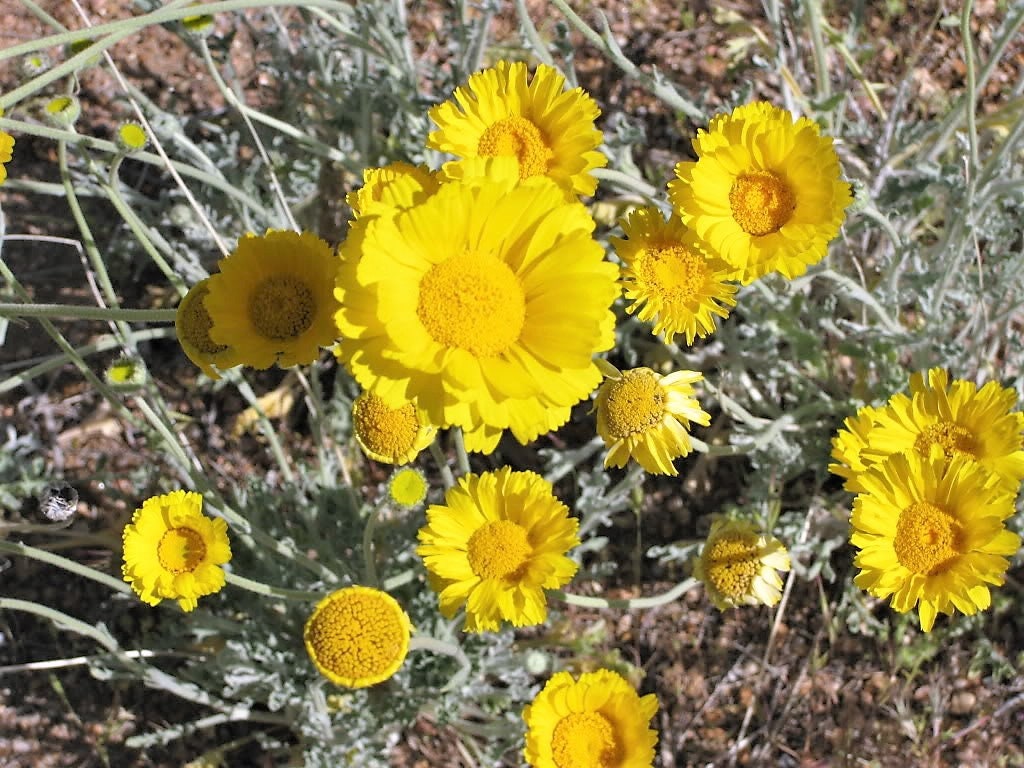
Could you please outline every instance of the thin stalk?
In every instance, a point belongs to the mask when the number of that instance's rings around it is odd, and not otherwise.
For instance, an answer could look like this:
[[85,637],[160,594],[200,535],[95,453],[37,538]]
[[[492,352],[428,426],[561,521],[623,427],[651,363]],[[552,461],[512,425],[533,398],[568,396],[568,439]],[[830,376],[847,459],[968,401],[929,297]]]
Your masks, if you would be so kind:
[[48,551],[19,542],[0,539],[0,552],[12,555],[24,556],[47,564],[53,565],[71,573],[97,582],[117,592],[124,594],[131,594],[132,590],[128,584],[124,581],[90,567]]
[[455,479],[450,467],[448,466],[447,459],[439,443],[440,437],[439,431],[434,441],[430,444],[429,449],[441,474],[442,480],[446,488],[452,488],[455,484]]
[[289,600],[305,602],[316,602],[323,598],[326,593],[318,591],[311,591],[297,590],[269,585],[242,576],[230,571],[225,571],[225,578],[227,583],[245,590],[261,595]]
[[0,316],[11,318],[46,318],[66,320],[86,320],[143,323],[173,323],[177,311],[173,309],[142,309],[97,307],[88,305],[42,304],[0,303]]
[[653,608],[665,605],[672,602],[701,582],[693,578],[689,578],[664,593],[652,596],[639,598],[601,598],[589,596],[570,594],[560,590],[548,590],[546,595],[571,605],[592,608],[632,610]]
[[118,651],[118,645],[115,639],[106,631],[86,623],[55,609],[33,602],[12,598],[6,598],[0,597],[0,610],[15,610],[34,614],[50,621],[58,628],[71,631],[84,636],[90,637],[109,651],[114,652]]
[[461,475],[466,475],[470,473],[471,469],[467,452],[465,446],[464,434],[460,427],[456,427],[452,430],[452,434],[455,446],[457,461]]

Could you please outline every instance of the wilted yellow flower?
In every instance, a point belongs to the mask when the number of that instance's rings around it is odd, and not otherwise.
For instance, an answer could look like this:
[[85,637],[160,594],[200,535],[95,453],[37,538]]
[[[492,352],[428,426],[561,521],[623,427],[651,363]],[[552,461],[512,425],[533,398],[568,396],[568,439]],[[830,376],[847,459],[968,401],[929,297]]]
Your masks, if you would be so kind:
[[719,610],[742,605],[774,605],[780,600],[782,584],[778,571],[789,571],[791,566],[788,550],[776,537],[758,531],[749,521],[719,519],[713,523],[700,555],[694,563],[694,576],[704,583],[708,596]]
[[175,314],[175,329],[177,338],[188,358],[213,380],[221,378],[214,365],[226,369],[238,364],[233,358],[233,353],[226,345],[215,343],[210,336],[212,322],[205,306],[205,299],[209,291],[209,277],[195,284],[181,301]]

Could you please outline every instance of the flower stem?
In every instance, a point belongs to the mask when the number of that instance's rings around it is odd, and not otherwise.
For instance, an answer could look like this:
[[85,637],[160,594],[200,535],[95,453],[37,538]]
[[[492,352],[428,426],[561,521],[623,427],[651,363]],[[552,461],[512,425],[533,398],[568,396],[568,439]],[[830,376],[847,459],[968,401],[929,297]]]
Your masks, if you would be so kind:
[[0,303],[0,316],[11,318],[16,317],[49,318],[147,323],[152,322],[174,322],[176,309],[140,309],[110,308],[87,305],[4,303]]
[[0,598],[0,610],[15,610],[34,614],[50,621],[58,628],[68,630],[91,638],[109,651],[114,652],[118,651],[118,645],[115,639],[104,629],[93,626],[52,608],[34,602],[11,598]]
[[0,553],[4,553],[29,557],[38,561],[59,567],[69,572],[95,581],[124,594],[131,594],[131,588],[127,583],[115,577],[56,554],[18,542],[0,539]]
[[233,572],[225,572],[226,582],[235,586],[257,594],[297,601],[311,602],[318,601],[324,597],[326,593],[310,591],[296,590],[273,586],[249,579]]
[[452,690],[463,683],[470,673],[472,665],[469,659],[463,651],[457,644],[426,636],[414,636],[409,642],[409,651],[424,650],[437,654],[449,656],[457,660],[460,666],[459,670],[443,688],[444,691]]
[[547,594],[568,604],[582,607],[597,608],[611,608],[629,610],[653,608],[667,604],[677,599],[686,592],[699,584],[698,579],[688,578],[661,594],[647,597],[623,599],[617,598],[606,598],[569,594],[561,590],[548,590]]

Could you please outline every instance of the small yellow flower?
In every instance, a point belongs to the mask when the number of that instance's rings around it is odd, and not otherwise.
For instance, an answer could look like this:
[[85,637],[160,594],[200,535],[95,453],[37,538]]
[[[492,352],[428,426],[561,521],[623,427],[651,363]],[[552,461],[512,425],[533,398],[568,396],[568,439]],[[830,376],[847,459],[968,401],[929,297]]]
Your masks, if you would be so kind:
[[691,421],[704,426],[710,424],[710,415],[701,408],[694,396],[693,384],[703,378],[701,373],[683,370],[662,376],[647,368],[638,368],[621,372],[601,359],[598,363],[607,378],[598,390],[594,405],[597,415],[597,430],[609,450],[604,462],[605,467],[624,467],[631,457],[651,474],[678,475],[672,460],[690,454],[692,444],[688,430]]
[[552,177],[565,192],[574,195],[593,195],[597,182],[591,171],[606,165],[607,159],[598,149],[603,136],[593,123],[600,113],[595,101],[580,88],[565,91],[565,77],[554,68],[543,64],[538,66],[532,80],[528,80],[527,65],[522,62],[499,61],[495,66],[473,74],[465,86],[456,89],[453,100],[431,108],[429,116],[440,128],[428,136],[427,146],[462,158],[514,156],[518,162],[520,178],[525,179],[538,175]]
[[416,508],[425,500],[429,487],[423,472],[415,468],[405,467],[395,471],[389,479],[387,489],[389,498],[398,505],[409,509]]
[[677,163],[675,180],[669,183],[669,198],[687,226],[694,230],[711,252],[716,253],[734,268],[733,278],[746,283],[775,270],[788,278],[796,277],[825,256],[829,242],[837,236],[852,198],[849,184],[840,180],[841,169],[831,138],[821,136],[817,124],[805,117],[795,120],[789,112],[765,102],[754,102],[713,118],[707,131],[701,130],[693,142],[698,161]]
[[127,356],[122,356],[113,362],[107,369],[105,373],[105,380],[112,388],[124,391],[130,391],[138,388],[146,382],[147,372],[145,365],[140,359]]
[[557,589],[570,581],[578,567],[565,553],[579,544],[577,519],[570,517],[568,508],[553,495],[551,484],[533,472],[517,472],[505,467],[497,471],[465,476],[446,493],[445,505],[433,505],[427,509],[427,525],[418,532],[421,544],[417,549],[430,574],[430,584],[439,595],[441,614],[450,619],[462,605],[466,606],[465,632],[497,631],[503,619],[519,627],[539,624],[547,619],[545,589]]
[[602,669],[593,672],[582,673],[577,681],[567,672],[555,673],[523,713],[527,729],[524,758],[532,768],[650,768],[653,764],[658,734],[648,726],[658,709],[658,702],[654,693],[640,697],[625,679],[613,671]]
[[412,628],[409,618],[395,599],[384,591],[362,586],[350,586],[335,591],[320,601],[305,624],[304,641],[309,656],[320,673],[337,685],[352,688],[368,687],[387,680],[397,672],[407,655]]
[[311,233],[269,230],[262,236],[248,234],[241,238],[234,252],[219,262],[220,272],[210,277],[204,303],[212,323],[208,334],[215,343],[232,347],[234,363],[265,370],[275,363],[282,368],[311,363],[318,357],[320,347],[332,346],[338,336],[332,319],[339,306],[332,292],[339,261],[328,243]]
[[384,463],[401,465],[412,462],[421,451],[430,445],[436,433],[436,428],[425,422],[413,403],[407,403],[398,408],[391,408],[379,397],[371,392],[363,392],[352,404],[352,420],[355,437],[363,450],[370,458]]
[[778,571],[789,571],[791,566],[788,550],[776,537],[759,532],[749,521],[719,519],[713,523],[701,553],[694,563],[694,576],[704,583],[708,595],[719,610],[742,605],[774,605],[780,600],[782,584]]
[[209,278],[205,278],[193,286],[179,304],[175,318],[175,327],[177,338],[188,358],[208,376],[215,380],[221,378],[214,365],[226,369],[238,364],[232,360],[233,354],[228,346],[216,343],[210,337],[212,322],[205,306],[205,300],[209,292]]
[[133,121],[122,123],[118,128],[116,134],[116,142],[118,146],[123,152],[130,153],[138,152],[145,148],[148,141],[148,137],[141,125]]
[[902,613],[918,607],[922,630],[929,632],[938,613],[952,615],[956,609],[970,616],[991,606],[990,585],[1002,585],[1010,557],[1021,547],[1020,537],[1004,527],[1004,521],[1015,513],[1014,494],[992,480],[992,474],[983,465],[965,456],[946,457],[938,450],[926,458],[913,451],[894,455],[864,471],[858,479],[864,491],[855,498],[852,520],[851,543],[860,550],[853,563],[861,570],[853,582],[880,599],[891,596],[892,609]]
[[356,218],[379,214],[386,211],[407,209],[424,200],[439,189],[439,178],[424,165],[413,165],[402,162],[395,162],[381,168],[368,168],[363,171],[363,186],[347,195],[346,200]]
[[59,127],[68,127],[74,125],[81,113],[81,105],[77,98],[70,96],[59,96],[51,99],[44,106],[45,115],[53,124]]
[[202,495],[180,490],[150,498],[135,513],[123,533],[123,577],[145,603],[156,606],[164,599],[177,599],[181,609],[187,612],[196,608],[198,598],[218,592],[225,584],[224,570],[220,567],[232,558],[225,520],[207,518],[202,513]]
[[[7,179],[7,171],[5,164],[11,161],[13,157],[13,150],[15,143],[15,139],[9,134],[0,130],[0,185]],[[0,117],[4,114],[0,109]]]
[[732,268],[722,260],[704,253],[695,235],[675,215],[666,221],[658,209],[652,206],[633,209],[621,223],[627,239],[611,238],[615,250],[624,263],[622,281],[626,298],[631,302],[626,308],[629,313],[637,313],[642,322],[654,322],[654,334],[664,334],[666,343],[672,343],[675,334],[684,334],[688,345],[697,337],[703,338],[715,331],[716,323],[715,316],[726,318],[730,307],[735,305],[735,286],[725,282]]

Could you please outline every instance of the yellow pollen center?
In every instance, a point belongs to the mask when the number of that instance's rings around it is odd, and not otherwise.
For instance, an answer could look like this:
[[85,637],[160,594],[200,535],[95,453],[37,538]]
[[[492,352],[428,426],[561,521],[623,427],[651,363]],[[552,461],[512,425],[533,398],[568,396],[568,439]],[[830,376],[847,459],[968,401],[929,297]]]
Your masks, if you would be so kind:
[[528,540],[526,530],[521,526],[509,520],[499,520],[487,523],[476,530],[470,537],[467,544],[467,557],[472,570],[478,577],[497,579],[516,574],[532,554],[532,548]]
[[551,741],[552,755],[555,765],[559,768],[613,768],[620,765],[622,750],[616,739],[615,730],[607,718],[598,712],[588,711],[577,713],[572,713],[559,720],[554,729]]
[[371,393],[364,393],[353,404],[353,426],[361,441],[372,451],[387,456],[399,456],[411,450],[417,438],[421,426],[414,406],[411,402],[397,409],[389,408],[381,397]]
[[265,279],[257,285],[250,298],[249,307],[250,319],[259,334],[266,338],[278,341],[295,339],[312,326],[316,307],[313,292],[304,281],[289,275],[276,275]]
[[928,457],[931,445],[939,445],[948,459],[957,456],[965,456],[973,459],[977,458],[975,437],[971,431],[955,423],[944,421],[929,426],[923,429],[915,441],[914,447],[918,453]]
[[733,538],[722,538],[712,543],[703,554],[704,567],[707,580],[722,594],[737,601],[753,593],[753,583],[761,568],[759,553],[756,543],[750,540]]
[[536,125],[529,120],[520,116],[510,116],[494,123],[485,130],[479,141],[477,150],[479,155],[488,157],[499,156],[516,156],[519,162],[520,179],[546,174],[553,154]]
[[465,253],[450,258],[432,267],[420,281],[417,314],[427,332],[436,342],[444,346],[463,349],[478,357],[488,357],[500,355],[518,340],[525,321],[525,298],[517,276],[506,263],[493,256]]
[[206,556],[206,546],[201,534],[191,528],[183,527],[171,528],[162,535],[157,547],[157,555],[161,566],[166,570],[177,575],[194,571]]
[[668,245],[660,247],[653,247],[645,251],[645,257],[639,264],[638,275],[663,302],[670,304],[687,304],[701,300],[710,273],[704,256],[680,245]]
[[606,403],[608,428],[611,436],[617,439],[624,439],[634,434],[644,432],[658,425],[665,415],[667,395],[652,370],[641,368],[623,372],[621,379],[610,380]]
[[898,562],[916,574],[933,575],[945,571],[962,552],[964,534],[961,524],[944,510],[929,503],[921,501],[910,505],[902,511],[898,520],[893,545]]
[[357,680],[379,676],[391,667],[399,657],[404,655],[408,637],[408,632],[396,607],[384,596],[369,590],[347,588],[319,607],[306,625],[305,636],[318,664],[342,678]]
[[179,310],[180,315],[179,326],[187,342],[202,354],[211,355],[221,352],[228,347],[215,343],[210,337],[209,332],[212,325],[212,321],[205,307],[204,300],[209,291],[207,287],[203,286],[187,297],[186,302]]
[[740,174],[733,183],[729,193],[729,201],[733,218],[746,233],[755,236],[762,236],[777,232],[790,218],[796,206],[795,196],[786,182],[778,175],[771,171],[756,171]]

